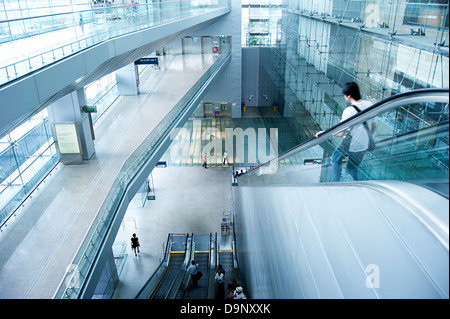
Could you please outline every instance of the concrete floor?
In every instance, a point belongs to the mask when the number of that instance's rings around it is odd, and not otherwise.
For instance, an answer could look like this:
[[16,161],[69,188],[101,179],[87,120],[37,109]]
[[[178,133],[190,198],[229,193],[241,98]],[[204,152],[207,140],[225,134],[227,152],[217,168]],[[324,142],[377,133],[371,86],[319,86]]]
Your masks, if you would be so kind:
[[[130,205],[116,239],[116,243],[126,243],[126,261],[122,272],[119,276],[119,281],[113,299],[123,299],[134,298],[159,264],[158,258],[161,256],[162,244],[166,242],[169,233],[194,233],[194,235],[208,235],[212,232],[220,234],[221,219],[223,212],[232,210],[232,205],[230,176],[232,169],[227,167],[222,168],[216,167],[205,169],[201,167],[169,167],[165,168],[155,168],[152,172],[155,190],[156,200],[147,200],[144,208],[138,194]],[[129,245],[131,236],[135,232],[141,241],[141,252],[136,258]]]

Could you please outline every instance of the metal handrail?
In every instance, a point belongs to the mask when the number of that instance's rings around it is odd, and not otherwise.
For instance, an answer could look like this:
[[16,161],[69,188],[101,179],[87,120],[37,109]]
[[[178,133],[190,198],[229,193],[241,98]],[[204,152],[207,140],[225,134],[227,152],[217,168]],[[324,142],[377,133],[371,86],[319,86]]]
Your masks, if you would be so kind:
[[180,287],[185,278],[186,274],[185,270],[187,267],[189,263],[193,249],[193,240],[194,236],[192,233],[187,242],[186,240],[186,250],[184,262],[178,271],[172,283],[169,288],[167,293],[165,297],[165,299],[175,299],[180,289]]
[[208,284],[207,295],[207,299],[214,299],[215,297],[215,288],[214,281],[215,271],[218,265],[218,253],[219,255],[218,246],[218,240],[217,233],[213,234],[210,234],[210,236],[213,236],[211,240],[212,240],[210,247],[210,271]]
[[[326,130],[316,138],[312,138],[287,151],[275,158],[248,171],[251,172],[271,164],[271,163],[280,161],[309,148],[316,146],[326,141],[334,135],[345,130],[347,130],[351,127],[362,123],[369,120],[382,113],[402,105],[406,102],[409,103],[415,103],[424,102],[424,97],[434,96],[438,100],[433,100],[433,102],[449,103],[449,89],[437,89],[420,89],[406,92],[395,95],[374,104],[370,107],[339,123]],[[249,177],[249,174],[245,174],[243,178]]]
[[[161,269],[166,262],[169,255],[170,254],[171,246],[170,242],[171,234],[168,234],[167,242],[165,252],[165,254],[163,259],[156,269],[140,290],[135,298],[136,299],[143,299],[143,298],[147,299],[150,297],[146,296],[141,296],[144,292],[144,290],[148,290],[147,287],[156,275],[159,269]],[[150,292],[153,293],[154,289],[153,287]]]

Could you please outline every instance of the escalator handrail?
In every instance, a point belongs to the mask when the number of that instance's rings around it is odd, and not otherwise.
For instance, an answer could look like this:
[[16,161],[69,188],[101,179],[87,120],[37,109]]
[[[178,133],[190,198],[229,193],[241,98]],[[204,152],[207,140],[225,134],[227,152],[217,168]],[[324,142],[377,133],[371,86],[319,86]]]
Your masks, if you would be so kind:
[[207,278],[205,299],[213,299],[215,294],[214,295],[215,290],[214,281],[215,269],[217,265],[216,255],[217,249],[217,237],[216,237],[211,233],[210,232],[209,251],[209,262],[208,269],[209,267]]
[[[406,102],[411,103],[428,102],[422,98],[427,97],[429,100],[430,96],[440,99],[437,101],[433,100],[429,102],[436,102],[449,103],[449,89],[431,88],[433,89],[420,89],[406,92],[395,95],[374,104],[351,117],[343,121],[342,121],[323,132],[317,137],[312,138],[296,146],[273,159],[250,170],[248,173],[270,164],[275,161],[277,162],[289,157],[297,153],[327,141],[330,137],[351,127],[367,121],[384,112],[404,104]],[[243,175],[244,179],[248,174]]]
[[[163,260],[161,262],[150,277],[143,286],[138,293],[135,298],[136,299],[142,299],[142,298],[141,294],[146,290],[147,286],[156,275],[159,269],[164,266],[164,265],[167,261],[167,259],[170,254],[171,247],[170,243],[170,239],[173,235],[169,233],[168,236]],[[153,294],[155,288],[153,288],[150,295]],[[143,297],[148,300],[148,295],[147,297]],[[159,283],[161,281],[158,281],[158,285]]]
[[[246,284],[243,279],[243,277],[240,270],[239,263],[237,259],[236,252],[236,243],[234,239],[232,243],[233,259],[233,266],[235,281],[238,284],[243,288],[245,296],[249,299],[249,296],[245,286],[246,286]],[[237,238],[235,237],[234,237],[235,239]]]
[[[187,272],[184,272],[184,274],[180,283],[177,290],[178,292],[180,289],[184,292],[187,289],[191,275]],[[192,234],[191,250],[189,256],[187,265],[190,265],[192,261],[193,260],[194,260],[195,253],[193,255],[193,252],[195,252],[195,248],[194,234]]]
[[182,265],[178,271],[175,278],[170,287],[167,294],[166,293],[165,299],[175,299],[179,291],[182,284],[185,279],[187,274],[186,275],[185,269],[187,268],[190,261],[193,247],[193,238],[194,238],[193,234],[191,234],[190,239],[191,240],[186,242],[186,253],[184,261]]
[[[214,239],[213,243],[214,247],[210,253],[210,259],[211,263],[210,268],[212,270],[209,276],[210,277],[215,277],[215,269],[217,268],[218,264],[218,256],[219,252],[218,245],[218,240],[217,233],[214,234]],[[208,288],[207,295],[207,299],[214,299],[215,297],[215,289],[214,280],[213,280],[209,283]]]
[[185,242],[185,258],[182,265],[181,266],[178,270],[176,275],[169,288],[164,299],[173,299],[176,295],[183,279],[184,277],[184,271],[186,268],[189,258],[187,258],[188,254],[190,255],[192,244],[193,236],[189,237],[189,233]]

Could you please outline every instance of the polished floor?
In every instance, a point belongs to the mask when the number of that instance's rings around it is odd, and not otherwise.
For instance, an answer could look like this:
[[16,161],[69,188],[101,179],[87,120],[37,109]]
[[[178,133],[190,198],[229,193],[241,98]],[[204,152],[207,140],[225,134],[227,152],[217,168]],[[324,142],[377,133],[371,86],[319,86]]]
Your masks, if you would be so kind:
[[[122,96],[115,102],[117,103],[96,126],[95,155],[81,165],[64,166],[60,165],[18,213],[0,235],[0,298],[41,299],[52,298],[72,260],[123,163],[134,150],[213,62],[212,55],[180,55],[165,57],[161,62],[161,70],[144,74],[141,76],[140,96]],[[142,253],[140,259],[136,259],[146,271],[141,274],[143,281],[146,274],[151,274],[153,263],[145,264],[146,256],[150,260],[158,254],[148,248],[160,246],[169,232],[214,231],[216,216],[231,203],[230,195],[221,195],[229,182],[227,168],[217,168],[216,172],[197,167],[198,172],[174,171],[167,169],[159,174],[155,173],[155,187],[164,186],[163,182],[157,182],[163,172],[171,176],[163,178],[164,182],[180,180],[186,173],[191,185],[181,184],[188,190],[194,190],[194,185],[212,201],[219,204],[214,198],[223,197],[224,202],[215,212],[210,205],[207,214],[211,214],[211,223],[204,218],[200,221],[205,227],[198,228],[199,219],[166,204],[182,203],[187,210],[189,201],[207,205],[199,199],[198,193],[174,194],[164,195],[166,191],[173,190],[173,187],[166,186],[158,191],[158,199],[142,209],[131,210],[123,224],[123,240],[127,241],[132,232],[138,232],[142,239]],[[130,287],[139,285],[130,273],[138,274],[132,265],[124,265],[123,275],[130,279],[130,284],[121,282],[121,296],[131,299],[136,288],[126,290]],[[154,226],[159,216],[167,223],[167,229]],[[217,193],[207,193],[202,190],[205,183],[212,183],[204,188]],[[130,229],[130,222],[133,218],[136,222],[136,229]],[[174,220],[170,221],[168,216],[174,216]],[[142,214],[153,219],[142,218]],[[226,184],[220,184],[224,177]],[[199,210],[193,205],[192,210]],[[169,199],[165,204],[163,198]],[[119,232],[118,241],[122,239]]]
[[[199,167],[178,167],[156,168],[152,172],[155,190],[155,200],[146,200],[144,208],[139,193],[129,206],[121,227],[117,235],[115,245],[125,244],[126,260],[119,277],[119,281],[112,299],[123,299],[134,298],[159,264],[163,245],[167,240],[168,233],[203,235],[208,235],[212,232],[220,234],[220,229],[223,212],[232,210],[231,186],[231,167],[213,167],[206,169]],[[135,257],[130,247],[130,239],[133,232],[139,237],[141,248],[140,254]],[[232,247],[224,247],[221,249],[229,249]]]

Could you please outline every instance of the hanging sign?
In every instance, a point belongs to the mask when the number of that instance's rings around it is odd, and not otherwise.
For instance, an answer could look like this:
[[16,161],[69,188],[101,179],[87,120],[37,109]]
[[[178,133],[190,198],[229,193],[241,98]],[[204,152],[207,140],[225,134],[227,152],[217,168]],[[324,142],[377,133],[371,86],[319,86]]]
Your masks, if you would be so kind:
[[142,58],[137,60],[133,63],[136,65],[143,64],[154,64],[159,65],[159,63],[158,58]]

